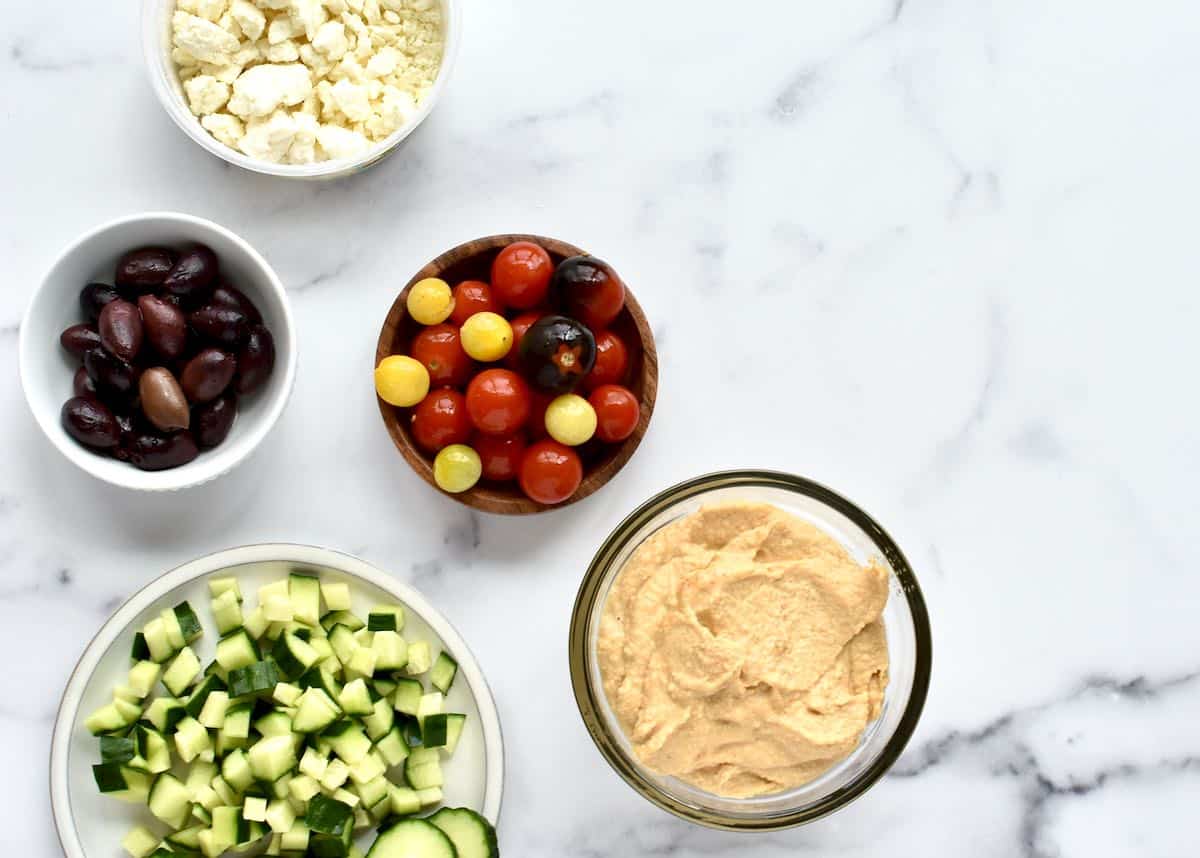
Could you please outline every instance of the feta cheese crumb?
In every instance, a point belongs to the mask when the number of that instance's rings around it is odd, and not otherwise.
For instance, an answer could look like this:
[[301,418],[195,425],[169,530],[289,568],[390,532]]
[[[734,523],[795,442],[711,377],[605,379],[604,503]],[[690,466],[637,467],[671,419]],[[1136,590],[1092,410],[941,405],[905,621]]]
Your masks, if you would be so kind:
[[247,0],[234,0],[231,9],[231,14],[245,38],[251,41],[256,41],[263,33],[266,27],[266,18],[263,12]]
[[369,144],[366,138],[361,133],[341,126],[329,124],[321,124],[317,137],[320,147],[330,159],[340,159],[357,157],[368,148]]
[[216,64],[228,64],[229,56],[238,50],[239,44],[235,37],[215,23],[188,13],[176,11],[172,21],[175,47],[182,49],[192,56],[200,60]]
[[200,121],[202,126],[220,142],[232,148],[237,148],[239,141],[245,133],[243,123],[237,118],[227,113],[214,113],[202,117]]
[[275,163],[281,162],[291,146],[297,129],[295,120],[285,111],[279,109],[267,119],[252,119],[247,124],[245,133],[238,143],[238,147],[248,156]]
[[267,53],[267,60],[272,63],[293,63],[300,58],[298,47],[295,41],[288,40],[269,47]]
[[355,123],[364,121],[370,117],[371,113],[368,95],[366,88],[343,78],[332,87],[333,98],[339,110],[350,120]]
[[183,86],[193,113],[199,116],[214,113],[221,109],[229,99],[230,91],[228,84],[220,81],[208,74],[201,74],[186,81]]
[[282,105],[290,106],[304,101],[313,89],[308,69],[300,64],[283,65],[265,64],[252,67],[243,72],[234,83],[232,96],[229,101],[229,111],[244,118],[266,116]]
[[311,43],[313,49],[323,54],[331,60],[340,60],[346,53],[349,47],[344,24],[339,21],[328,21],[320,27]]

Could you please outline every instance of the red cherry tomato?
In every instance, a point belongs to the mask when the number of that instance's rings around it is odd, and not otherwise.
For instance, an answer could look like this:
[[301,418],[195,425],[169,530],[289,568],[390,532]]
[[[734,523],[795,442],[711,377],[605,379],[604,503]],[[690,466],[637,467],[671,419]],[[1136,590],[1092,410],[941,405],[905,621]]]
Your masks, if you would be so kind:
[[526,446],[524,435],[519,433],[502,436],[478,434],[471,443],[481,459],[483,478],[495,481],[506,481],[516,479]]
[[520,465],[519,482],[524,493],[533,500],[546,505],[560,503],[570,497],[580,485],[583,474],[582,463],[575,451],[568,447],[552,440],[542,440],[533,444],[527,449]]
[[429,393],[413,410],[411,426],[414,438],[418,445],[429,452],[434,453],[451,444],[464,443],[470,438],[473,428],[467,409],[466,400],[462,393],[447,387]]
[[479,312],[492,312],[503,315],[503,309],[489,285],[482,281],[468,280],[460,283],[452,289],[455,305],[450,318],[453,323],[460,326],[472,315]]
[[623,341],[611,331],[606,330],[595,333],[596,347],[596,360],[592,369],[583,381],[584,389],[592,390],[606,384],[616,384],[622,382],[628,365],[628,351]]
[[519,346],[521,339],[525,333],[544,313],[536,311],[532,311],[521,314],[510,321],[513,333],[513,344],[505,358],[505,364],[515,371],[518,370],[520,361]]
[[544,300],[548,291],[550,279],[554,271],[554,266],[547,252],[536,243],[520,241],[509,245],[503,249],[494,261],[491,270],[491,283],[494,294],[504,305],[523,310],[533,308]]
[[471,420],[480,432],[491,435],[507,435],[515,432],[524,425],[531,411],[532,401],[530,389],[522,378],[510,370],[495,368],[483,371],[472,379],[467,389],[466,401]]
[[431,386],[460,386],[466,383],[470,377],[473,363],[462,347],[460,332],[455,326],[447,324],[439,324],[424,328],[414,339],[410,355],[424,365],[429,373]]
[[526,427],[530,437],[535,440],[547,437],[548,433],[545,427],[545,413],[550,403],[554,397],[536,390],[531,389],[532,401],[531,411],[526,423]]
[[597,426],[595,434],[600,440],[611,443],[623,441],[631,435],[636,427],[640,418],[640,405],[633,393],[626,388],[615,384],[607,384],[596,388],[590,395],[588,399],[597,415]]

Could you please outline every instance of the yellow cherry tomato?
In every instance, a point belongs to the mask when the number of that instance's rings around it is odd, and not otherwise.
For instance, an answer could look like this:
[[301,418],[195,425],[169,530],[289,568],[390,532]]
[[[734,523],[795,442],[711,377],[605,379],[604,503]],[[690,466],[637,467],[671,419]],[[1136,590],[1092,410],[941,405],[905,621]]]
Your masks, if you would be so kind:
[[513,344],[513,332],[510,324],[504,317],[496,313],[486,311],[474,314],[465,321],[460,330],[462,347],[471,358],[485,362],[497,361],[506,356]]
[[426,367],[414,358],[404,355],[392,355],[380,362],[374,373],[376,390],[379,397],[390,404],[401,407],[411,407],[423,400],[428,393],[430,385],[430,379]]
[[439,324],[447,319],[453,311],[455,303],[451,289],[446,282],[438,278],[426,278],[413,285],[408,294],[406,304],[409,315],[417,322],[423,325],[432,325]]
[[452,444],[439,451],[434,460],[434,477],[438,486],[445,491],[451,493],[460,493],[473,487],[478,481],[482,473],[481,457],[472,447],[462,444]]
[[597,425],[597,414],[588,400],[576,394],[564,394],[551,401],[545,412],[545,426],[548,433],[553,439],[564,445],[577,446],[586,442],[594,435]]

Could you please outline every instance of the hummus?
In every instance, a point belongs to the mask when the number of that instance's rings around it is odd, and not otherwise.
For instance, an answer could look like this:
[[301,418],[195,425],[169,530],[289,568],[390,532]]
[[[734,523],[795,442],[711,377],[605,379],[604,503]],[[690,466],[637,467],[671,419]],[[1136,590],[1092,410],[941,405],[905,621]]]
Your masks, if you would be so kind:
[[768,504],[736,502],[710,505],[661,529],[637,548],[619,574],[605,602],[600,625],[598,655],[605,693],[639,760],[650,769],[720,796],[740,798],[779,792],[811,781],[848,756],[880,711],[888,678],[888,653],[881,615],[888,597],[888,575],[878,564],[857,565],[839,542],[815,526]]

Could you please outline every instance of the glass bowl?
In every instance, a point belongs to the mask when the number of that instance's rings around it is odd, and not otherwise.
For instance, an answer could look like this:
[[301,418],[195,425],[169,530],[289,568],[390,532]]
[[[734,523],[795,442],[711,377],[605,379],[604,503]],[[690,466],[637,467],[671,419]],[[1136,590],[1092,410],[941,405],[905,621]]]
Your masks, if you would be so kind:
[[[587,729],[606,760],[629,785],[653,804],[683,819],[709,827],[735,831],[768,831],[809,823],[846,805],[870,788],[898,758],[915,729],[926,698],[931,670],[931,635],[925,603],[912,569],[891,537],[865,512],[832,490],[798,476],[768,471],[728,471],[701,476],[671,487],[645,502],[622,522],[599,549],[584,578],[575,605],[570,632],[570,667],[576,700]],[[604,693],[597,654],[600,620],[609,591],[630,556],[653,532],[711,502],[735,500],[769,503],[814,524],[836,538],[859,564],[875,560],[889,572],[889,598],[883,614],[889,657],[889,679],[880,716],[868,726],[855,751],[817,779],[790,790],[752,798],[737,799],[718,796],[647,768],[637,759]]]

